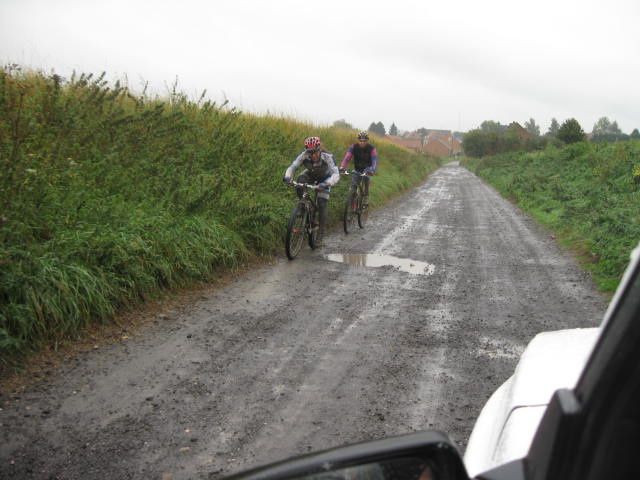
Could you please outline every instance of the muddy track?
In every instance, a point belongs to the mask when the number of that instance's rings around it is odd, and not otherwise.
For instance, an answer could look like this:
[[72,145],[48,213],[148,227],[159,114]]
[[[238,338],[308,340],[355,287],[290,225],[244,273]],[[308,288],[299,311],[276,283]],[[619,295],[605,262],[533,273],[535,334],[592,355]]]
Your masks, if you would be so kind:
[[[465,169],[452,164],[437,170],[423,186],[371,215],[366,229],[346,236],[337,227],[320,251],[304,250],[294,262],[280,257],[275,264],[259,268],[221,288],[204,292],[196,302],[165,313],[165,318],[125,342],[84,354],[19,395],[4,397],[0,417],[0,478],[77,479],[100,478],[216,478],[247,468],[304,452],[352,442],[431,428],[446,431],[463,451],[475,417],[492,391],[510,375],[520,354],[531,337],[542,330],[594,326],[600,321],[607,303],[571,258],[557,248],[550,236]],[[417,275],[392,266],[368,267],[329,260],[330,253],[349,261],[385,255],[429,264]]]

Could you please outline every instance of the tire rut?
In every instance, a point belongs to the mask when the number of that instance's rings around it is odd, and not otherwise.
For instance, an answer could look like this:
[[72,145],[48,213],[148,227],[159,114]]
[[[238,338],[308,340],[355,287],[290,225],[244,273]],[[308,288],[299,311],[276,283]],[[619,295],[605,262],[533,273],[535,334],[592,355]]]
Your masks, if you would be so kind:
[[[462,451],[474,420],[490,393],[510,375],[524,346],[538,331],[597,325],[605,309],[606,300],[596,292],[589,278],[550,240],[550,236],[468,171],[453,163],[436,171],[424,185],[370,214],[366,228],[345,236],[338,228],[326,238],[324,248],[313,252],[306,247],[294,262],[280,257],[273,265],[260,267],[223,287],[204,292],[198,301],[165,313],[158,322],[128,341],[83,354],[22,394],[1,397],[0,478],[159,478],[167,472],[175,479],[212,478],[312,450],[431,428],[447,431]],[[431,275],[411,275],[389,266],[375,268],[337,263],[325,258],[329,254],[389,254],[434,265]]]

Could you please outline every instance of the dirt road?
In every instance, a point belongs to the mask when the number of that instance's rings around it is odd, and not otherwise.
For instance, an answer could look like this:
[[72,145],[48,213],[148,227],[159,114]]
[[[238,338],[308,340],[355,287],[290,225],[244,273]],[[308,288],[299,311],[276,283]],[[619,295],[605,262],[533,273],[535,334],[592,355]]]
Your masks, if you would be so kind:
[[544,330],[597,325],[607,304],[571,258],[559,251],[551,237],[466,170],[453,163],[438,170],[423,186],[371,215],[366,229],[346,236],[337,228],[318,252],[306,248],[294,262],[281,258],[221,288],[204,293],[197,302],[168,312],[141,335],[83,355],[22,394],[0,397],[0,478],[77,479],[104,478],[217,478],[246,468],[312,450],[430,428],[446,431],[463,451],[475,417],[492,391],[511,374],[520,353],[533,335]]

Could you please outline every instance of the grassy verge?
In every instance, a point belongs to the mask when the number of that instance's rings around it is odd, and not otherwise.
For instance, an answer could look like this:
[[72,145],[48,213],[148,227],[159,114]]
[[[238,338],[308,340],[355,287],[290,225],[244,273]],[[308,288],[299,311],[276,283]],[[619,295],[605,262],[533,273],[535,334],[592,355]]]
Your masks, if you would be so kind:
[[[300,151],[304,136],[319,135],[338,160],[354,138],[354,132],[310,125],[285,118],[249,115],[202,99],[194,101],[174,90],[166,99],[133,93],[124,85],[109,85],[102,78],[84,74],[65,81],[57,76],[5,67],[0,72],[0,362],[33,350],[44,341],[72,337],[92,322],[107,322],[113,315],[165,290],[213,279],[222,271],[236,268],[254,257],[282,251],[284,228],[296,195],[281,182],[283,171]],[[439,165],[437,160],[414,154],[382,140],[376,142],[380,156],[379,175],[375,178],[371,198],[373,206],[420,182]],[[330,204],[332,219],[338,218],[349,182],[342,181],[334,190]]]
[[629,260],[629,255],[640,239],[640,165],[640,141],[630,141],[611,144],[578,143],[561,148],[548,147],[545,151],[530,153],[515,153],[477,159],[465,159],[464,164],[495,187],[506,197],[512,200],[541,223],[556,232],[562,243],[579,253],[586,267],[593,272],[596,281],[601,289],[609,292],[614,291]]

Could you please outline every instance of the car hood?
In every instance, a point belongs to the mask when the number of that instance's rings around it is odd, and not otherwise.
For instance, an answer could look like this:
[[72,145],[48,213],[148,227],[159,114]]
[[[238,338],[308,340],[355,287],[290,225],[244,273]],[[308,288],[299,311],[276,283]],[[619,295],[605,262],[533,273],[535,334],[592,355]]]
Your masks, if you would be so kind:
[[503,463],[520,458],[526,455],[538,425],[553,394],[557,389],[574,387],[596,342],[600,328],[587,328],[555,331],[542,333],[533,338],[524,351],[513,375],[495,391],[483,408],[477,420],[469,440],[465,454],[465,465],[471,477]]

